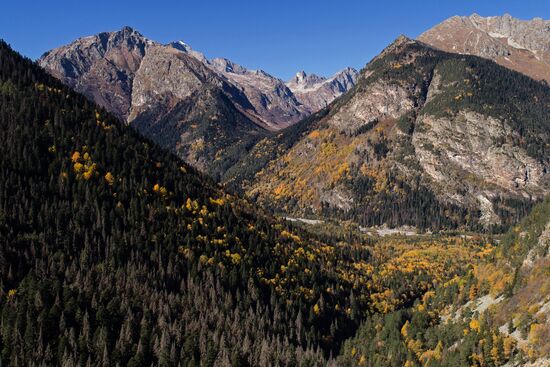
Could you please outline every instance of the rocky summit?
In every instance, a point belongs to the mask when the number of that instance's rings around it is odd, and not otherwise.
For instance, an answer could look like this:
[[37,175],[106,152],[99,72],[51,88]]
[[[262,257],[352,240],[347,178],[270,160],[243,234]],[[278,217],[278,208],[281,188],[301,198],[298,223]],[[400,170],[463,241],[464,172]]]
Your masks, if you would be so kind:
[[418,37],[419,40],[445,51],[475,55],[490,59],[504,66],[523,73],[539,80],[550,82],[550,21],[537,18],[530,20],[522,20],[514,18],[508,14],[501,16],[482,17],[476,14],[469,16],[456,16],[448,19],[425,32]]
[[301,104],[308,107],[310,111],[314,112],[326,106],[335,99],[348,91],[355,85],[358,74],[358,71],[349,67],[329,78],[321,77],[314,74],[307,74],[303,71],[298,72],[291,80],[286,83],[287,87],[291,90]]
[[145,38],[139,33],[129,27],[125,27],[117,32],[103,32],[96,35],[82,38],[68,45],[46,52],[37,62],[50,73],[67,85],[84,94],[121,118],[126,119],[130,112],[134,77],[139,68],[148,48],[156,44]]

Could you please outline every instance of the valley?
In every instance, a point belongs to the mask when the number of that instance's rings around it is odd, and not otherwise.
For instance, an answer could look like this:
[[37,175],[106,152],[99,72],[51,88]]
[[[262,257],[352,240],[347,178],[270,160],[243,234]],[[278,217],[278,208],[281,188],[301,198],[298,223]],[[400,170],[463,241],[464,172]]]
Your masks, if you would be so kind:
[[349,66],[328,77],[300,71],[286,82],[262,70],[252,70],[223,57],[209,58],[183,41],[164,43],[152,41],[131,27],[84,37],[49,51],[33,62],[0,39],[0,165],[0,366],[330,366],[405,366],[546,367],[550,360],[550,93],[545,68],[548,20],[521,21],[508,15],[484,18],[477,15],[452,18],[422,33],[416,40],[401,34],[358,71]]

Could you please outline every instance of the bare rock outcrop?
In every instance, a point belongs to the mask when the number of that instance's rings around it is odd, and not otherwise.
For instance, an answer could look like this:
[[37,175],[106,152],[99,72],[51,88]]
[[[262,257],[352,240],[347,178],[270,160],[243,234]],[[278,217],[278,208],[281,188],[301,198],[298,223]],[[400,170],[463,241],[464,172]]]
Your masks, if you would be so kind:
[[325,107],[335,99],[349,91],[355,84],[359,73],[355,69],[348,67],[329,78],[321,77],[314,74],[307,74],[303,71],[298,72],[295,77],[286,83],[287,87],[292,91],[300,103],[307,107],[309,111],[314,112]]
[[129,27],[125,27],[118,32],[105,32],[92,36],[81,38],[70,44],[47,52],[38,60],[39,64],[54,76],[73,88],[82,93],[123,119],[127,118],[130,112],[133,82],[134,77],[148,49],[153,46],[154,42],[145,38],[138,32]]
[[531,20],[522,20],[514,18],[507,14],[500,16],[484,17],[474,14],[466,17],[456,16],[450,18],[421,34],[418,38],[421,41],[443,50],[451,52],[474,55],[490,59],[502,65],[530,76],[535,79],[550,81],[550,20],[544,20],[540,18],[535,18]]

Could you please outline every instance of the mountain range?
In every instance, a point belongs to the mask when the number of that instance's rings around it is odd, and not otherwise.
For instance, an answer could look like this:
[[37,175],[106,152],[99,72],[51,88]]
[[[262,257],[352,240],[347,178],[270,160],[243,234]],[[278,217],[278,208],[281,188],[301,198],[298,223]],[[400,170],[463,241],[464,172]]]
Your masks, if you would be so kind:
[[[234,104],[245,112],[250,119],[259,125],[270,130],[277,130],[290,125],[325,106],[354,86],[357,70],[348,67],[329,78],[306,74],[302,71],[287,83],[261,70],[250,70],[225,58],[209,59],[182,41],[173,42],[165,45],[149,40],[130,27],[125,27],[119,31],[107,32],[81,38],[68,45],[46,52],[38,61],[41,66],[70,86],[81,92],[130,123],[146,109],[166,96],[166,91],[157,91],[156,96],[144,96],[142,84],[147,82],[146,78],[165,71],[161,65],[154,64],[162,57],[169,63],[172,59],[186,60],[188,70],[180,71],[190,77],[197,76],[197,81],[185,84],[178,80],[164,87],[178,101],[193,93],[194,89],[201,83],[209,82],[215,84],[228,95]],[[146,85],[147,90],[156,86]]]
[[[147,39],[128,26],[120,31],[80,39],[69,45],[46,53],[38,63],[69,85],[83,92],[121,117],[158,143],[174,151],[193,165],[263,203],[287,213],[305,215],[323,215],[335,210],[371,226],[390,221],[392,225],[406,224],[403,220],[368,214],[379,206],[380,191],[373,188],[407,182],[407,196],[428,195],[434,211],[451,210],[454,225],[464,225],[465,218],[487,227],[501,224],[503,218],[515,212],[510,200],[526,203],[541,197],[548,188],[547,176],[548,162],[544,155],[527,154],[525,148],[513,154],[505,141],[531,124],[510,127],[505,121],[519,116],[520,110],[486,114],[487,107],[463,102],[475,100],[475,89],[492,87],[489,78],[479,80],[479,73],[455,73],[442,85],[441,74],[449,68],[433,65],[427,70],[417,69],[413,80],[385,80],[389,70],[407,69],[411,62],[386,64],[384,72],[373,77],[372,65],[384,58],[400,58],[414,47],[424,57],[437,53],[400,37],[360,73],[364,92],[358,88],[333,105],[328,104],[354,87],[359,74],[351,67],[328,79],[300,72],[286,83],[260,70],[252,71],[223,58],[209,59],[183,42],[161,45]],[[532,65],[545,60],[545,21],[519,21],[509,16],[482,18],[475,14],[469,17],[454,17],[422,34],[418,40],[439,48],[488,58],[518,70],[540,70]],[[324,107],[331,112],[327,118],[309,119],[305,131],[330,139],[333,152],[321,154],[327,144],[315,147],[310,137],[297,139],[294,129],[283,130],[283,135],[270,133],[291,125]],[[281,148],[280,139],[297,140],[284,148],[278,160],[264,160],[263,166],[249,162],[266,153],[261,151],[267,141]],[[430,101],[452,98],[465,106],[435,120],[433,115],[441,115],[442,107]],[[544,149],[545,130],[535,126],[533,136]],[[392,119],[409,128],[404,137],[397,133]],[[331,128],[313,132],[312,126],[321,121]],[[423,104],[430,105],[430,115],[422,113]],[[500,108],[503,101],[490,101],[494,108]],[[466,173],[472,179],[456,181]],[[459,59],[439,53],[436,58],[451,58]],[[459,120],[460,130],[450,133]],[[357,195],[358,186],[368,193]],[[375,148],[374,160],[367,152]],[[524,60],[526,49],[533,54]],[[518,62],[506,65],[510,57]],[[496,142],[494,146],[486,145],[487,140]],[[420,225],[408,216],[410,224]],[[541,119],[535,110],[532,117]]]
[[[453,17],[421,35],[418,42],[402,36],[368,64],[360,73],[348,68],[328,79],[300,72],[286,83],[260,70],[252,71],[223,58],[210,59],[181,41],[163,45],[148,40],[130,28],[80,39],[69,45],[47,52],[39,61],[40,65],[67,84],[88,95],[162,146],[171,150],[196,167],[275,211],[295,215],[323,217],[337,215],[369,226],[379,224],[453,227],[471,226],[492,227],[505,226],[523,215],[533,202],[541,199],[548,190],[547,130],[544,122],[548,113],[548,88],[493,64],[459,54],[473,54],[521,71],[538,69],[534,65],[545,61],[544,41],[549,39],[542,20],[520,21],[509,16],[482,18],[474,14],[469,17]],[[511,66],[502,60],[504,47],[508,56],[532,54]],[[494,98],[494,88],[508,88],[498,100]],[[425,211],[431,213],[435,223],[426,223]],[[438,51],[433,46],[460,53],[450,54]],[[522,94],[537,97],[534,104]],[[414,208],[417,213],[409,213],[404,207]]]
[[429,43],[453,33],[451,27],[438,25],[415,40],[401,35],[358,72],[350,68],[329,78],[299,72],[288,83],[221,58],[209,59],[183,42],[159,44],[129,28],[84,38],[49,52],[36,62],[24,58],[0,40],[0,179],[0,365],[117,366],[480,366],[547,366],[549,361],[550,157],[550,87],[543,79],[508,65],[488,50],[495,45],[534,41],[529,50],[541,58],[542,20],[520,21],[507,16],[484,18],[451,18],[488,35],[477,38],[486,45],[457,51],[464,42],[462,28],[455,24],[456,35],[440,46]]
[[160,144],[174,151],[181,157],[214,177],[221,177],[235,161],[237,156],[243,155],[250,146],[270,131],[276,131],[292,124],[321,108],[354,86],[357,73],[353,68],[347,68],[328,79],[312,75],[307,77],[307,85],[295,80],[286,83],[261,70],[249,70],[229,60],[221,58],[208,59],[202,54],[181,41],[165,45],[149,40],[130,27],[125,27],[119,31],[101,33],[94,36],[81,38],[70,44],[45,53],[38,62],[43,67],[66,84],[83,93]]

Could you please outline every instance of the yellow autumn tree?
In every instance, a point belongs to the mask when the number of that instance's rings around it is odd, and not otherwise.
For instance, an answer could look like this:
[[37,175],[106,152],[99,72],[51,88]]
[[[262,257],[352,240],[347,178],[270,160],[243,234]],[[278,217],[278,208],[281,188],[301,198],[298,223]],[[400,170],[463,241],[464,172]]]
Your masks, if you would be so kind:
[[78,162],[80,160],[81,156],[79,152],[77,151],[76,151],[72,154],[71,159],[74,162]]
[[469,300],[473,301],[477,296],[477,287],[474,285],[472,285],[469,292]]
[[111,172],[107,172],[104,177],[105,180],[108,185],[113,185],[114,181],[114,177]]
[[84,166],[86,170],[82,175],[82,176],[85,180],[89,180],[94,174],[96,170],[97,166],[94,162],[93,164]]
[[408,335],[409,321],[407,320],[401,329],[401,335],[406,339]]
[[93,173],[92,171],[88,171],[84,172],[82,176],[85,180],[89,180],[92,177]]
[[313,307],[313,311],[317,316],[320,312],[320,308],[318,304],[315,304]]
[[531,343],[535,344],[539,342],[541,337],[543,333],[544,328],[542,324],[534,323],[530,326],[529,334],[528,335],[528,339]]
[[84,169],[84,165],[79,162],[76,162],[73,167],[75,172],[78,173],[79,173]]
[[507,360],[508,359],[510,358],[515,347],[516,342],[514,338],[509,336],[508,335],[505,339],[504,337],[503,346],[503,350],[504,356]]
[[476,319],[472,319],[469,324],[470,329],[479,332],[480,330],[480,325],[478,320]]

